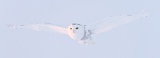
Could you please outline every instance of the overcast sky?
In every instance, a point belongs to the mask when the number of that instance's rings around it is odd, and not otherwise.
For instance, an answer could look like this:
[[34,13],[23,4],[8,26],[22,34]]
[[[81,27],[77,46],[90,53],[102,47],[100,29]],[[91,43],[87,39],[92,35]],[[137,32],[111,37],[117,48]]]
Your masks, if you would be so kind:
[[[160,0],[0,0],[0,58],[160,58],[159,53],[160,55],[160,13],[160,9],[159,4],[160,6]],[[124,15],[140,13],[139,12],[144,9],[146,9],[150,10],[150,16],[144,20],[142,20],[128,24],[101,34],[96,36],[93,36],[93,39],[96,44],[91,46],[86,46],[78,44],[77,42],[69,38],[69,36],[59,34],[52,32],[40,32],[29,30],[12,30],[8,28],[7,28],[6,24],[15,24],[19,25],[21,24],[42,23],[50,23],[65,26],[63,27],[68,27],[68,25],[74,22],[87,25],[88,24],[93,22],[93,23],[99,20],[109,16],[113,16]]]

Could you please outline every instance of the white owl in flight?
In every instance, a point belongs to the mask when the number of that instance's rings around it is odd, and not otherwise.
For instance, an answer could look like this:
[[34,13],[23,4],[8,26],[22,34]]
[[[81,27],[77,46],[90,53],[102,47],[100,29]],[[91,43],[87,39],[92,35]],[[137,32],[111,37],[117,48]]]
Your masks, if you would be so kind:
[[97,20],[97,23],[90,25],[86,25],[75,23],[70,24],[67,28],[61,27],[62,26],[57,26],[50,24],[38,24],[22,25],[15,25],[9,24],[8,26],[14,29],[27,29],[39,31],[48,30],[54,31],[59,33],[62,34],[68,35],[70,38],[77,41],[81,44],[89,45],[96,44],[92,41],[92,37],[90,37],[94,34],[100,34],[104,32],[108,31],[119,26],[135,21],[145,18],[149,15],[148,14],[147,12],[142,12],[140,13],[139,13],[135,15],[128,15],[122,16],[108,17],[102,20]]

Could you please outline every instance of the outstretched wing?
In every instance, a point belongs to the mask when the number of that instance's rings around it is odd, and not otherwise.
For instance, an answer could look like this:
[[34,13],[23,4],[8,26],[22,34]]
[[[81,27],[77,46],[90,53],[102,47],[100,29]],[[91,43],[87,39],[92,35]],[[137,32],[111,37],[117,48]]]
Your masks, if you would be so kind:
[[42,31],[52,31],[57,32],[62,34],[66,34],[67,36],[67,32],[66,28],[61,27],[52,25],[50,24],[37,24],[23,25],[15,25],[9,24],[8,27],[10,27],[12,29],[25,29],[29,30]]
[[141,13],[134,15],[128,15],[118,16],[112,17],[108,17],[104,19],[98,23],[93,25],[93,26],[90,27],[90,30],[92,30],[94,34],[99,34],[113,29],[122,25],[136,21],[147,17],[148,16],[148,12],[141,12]]

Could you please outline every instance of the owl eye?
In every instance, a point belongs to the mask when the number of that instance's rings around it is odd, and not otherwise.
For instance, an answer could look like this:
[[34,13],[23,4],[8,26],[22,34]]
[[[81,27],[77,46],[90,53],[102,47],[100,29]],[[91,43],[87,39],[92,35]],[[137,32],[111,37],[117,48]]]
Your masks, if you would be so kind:
[[78,27],[75,28],[78,29]]
[[72,30],[72,28],[69,29]]

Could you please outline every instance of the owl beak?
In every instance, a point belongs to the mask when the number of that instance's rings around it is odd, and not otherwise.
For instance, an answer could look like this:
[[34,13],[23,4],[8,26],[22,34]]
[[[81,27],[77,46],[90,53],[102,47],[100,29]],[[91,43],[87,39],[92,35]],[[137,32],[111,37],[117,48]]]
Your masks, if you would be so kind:
[[74,33],[75,33],[74,29],[73,32]]

